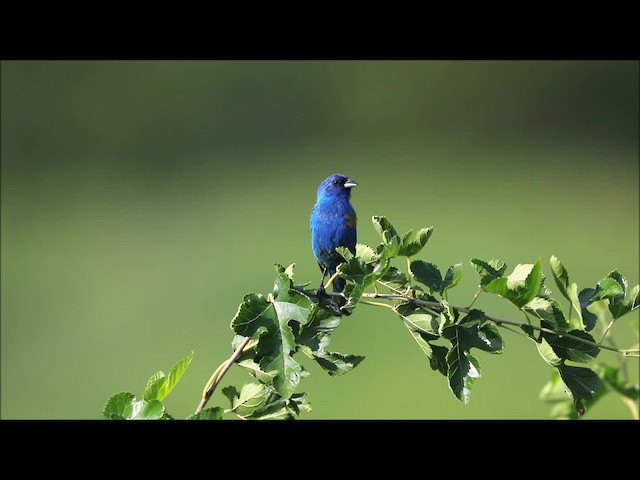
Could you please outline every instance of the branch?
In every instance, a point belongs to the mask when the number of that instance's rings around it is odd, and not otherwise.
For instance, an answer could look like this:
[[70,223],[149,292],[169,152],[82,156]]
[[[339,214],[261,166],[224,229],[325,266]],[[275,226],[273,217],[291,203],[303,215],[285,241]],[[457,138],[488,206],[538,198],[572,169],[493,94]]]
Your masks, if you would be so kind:
[[245,338],[236,349],[232,355],[215,370],[206,385],[203,393],[203,397],[198,406],[194,414],[200,413],[206,404],[223,377],[231,366],[240,356],[249,342],[250,337],[245,337]]
[[[612,351],[623,354],[627,356],[638,356],[639,351],[633,350],[622,350],[607,345],[595,343],[590,341],[563,331],[558,331],[551,329],[527,324],[531,328],[538,331],[564,336],[585,344]],[[369,298],[377,298],[393,300],[401,300],[410,302],[423,307],[442,310],[443,306],[439,302],[427,301],[412,297],[400,294],[391,294],[365,293],[361,296]],[[526,324],[516,322],[485,315],[485,317],[499,325],[511,325],[521,327]],[[451,307],[463,313],[468,313],[472,310],[467,307],[459,307],[453,306]],[[340,294],[332,294],[335,295],[342,295]]]

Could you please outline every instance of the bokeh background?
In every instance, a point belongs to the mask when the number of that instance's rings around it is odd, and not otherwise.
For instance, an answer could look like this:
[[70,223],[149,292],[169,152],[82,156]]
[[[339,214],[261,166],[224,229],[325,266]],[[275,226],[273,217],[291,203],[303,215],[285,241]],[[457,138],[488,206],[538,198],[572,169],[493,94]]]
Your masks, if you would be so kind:
[[[194,351],[192,364],[165,403],[172,416],[183,419],[195,410],[204,384],[217,365],[231,354],[230,321],[246,292],[270,292],[275,274],[272,263],[294,264],[297,281],[317,283],[320,275],[310,249],[308,218],[319,182],[331,173],[342,172],[358,182],[351,198],[359,217],[358,241],[374,246],[379,240],[369,218],[385,214],[400,232],[431,225],[436,231],[419,257],[445,268],[460,261],[464,264],[462,284],[449,295],[452,304],[467,305],[479,281],[469,258],[506,260],[509,273],[517,263],[533,263],[540,257],[549,278],[548,257],[557,254],[581,289],[592,286],[615,267],[634,285],[639,282],[639,97],[639,64],[635,61],[3,61],[1,67],[2,242],[1,275],[1,417],[5,419],[98,419],[109,395],[125,390],[140,396],[148,378]],[[299,389],[308,393],[313,409],[303,419],[546,419],[551,408],[537,398],[552,372],[527,338],[503,330],[507,350],[501,356],[477,352],[483,370],[466,407],[449,392],[445,378],[433,371],[404,326],[386,310],[362,306],[333,334],[332,350],[367,357],[354,371],[334,379],[303,356],[297,356],[310,373]],[[631,419],[625,404],[611,395],[588,411],[588,419]],[[521,320],[515,309],[496,298],[481,296],[475,305],[498,317]],[[621,318],[612,335],[621,347],[637,343],[630,319],[638,313]],[[233,368],[222,383],[239,386],[251,377]],[[616,354],[603,350],[598,360],[617,365]],[[219,389],[208,405],[228,406]],[[630,376],[638,378],[638,359],[629,359]]]

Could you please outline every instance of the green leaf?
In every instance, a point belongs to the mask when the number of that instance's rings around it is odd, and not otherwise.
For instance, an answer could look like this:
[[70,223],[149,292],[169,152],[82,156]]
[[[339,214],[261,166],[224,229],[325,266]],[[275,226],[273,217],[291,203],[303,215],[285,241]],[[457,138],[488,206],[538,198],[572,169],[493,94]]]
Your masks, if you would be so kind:
[[517,265],[512,273],[507,277],[501,277],[493,279],[483,287],[483,290],[490,293],[494,293],[510,301],[519,308],[521,308],[533,299],[536,295],[540,287],[542,275],[541,266],[541,261],[539,260],[534,264],[521,264]]
[[433,336],[424,332],[412,329],[407,323],[405,325],[421,349],[425,353],[428,358],[431,369],[439,372],[446,376],[448,368],[446,358],[449,350],[445,347],[431,344],[430,342],[433,338]]
[[[563,335],[551,334],[543,331],[542,336],[548,343],[559,358],[582,363],[587,363],[596,358],[600,351],[597,346],[587,344],[573,338]],[[567,333],[573,336],[595,343],[594,338],[586,332],[579,330],[573,330]]]
[[243,418],[254,420],[288,420],[294,418],[303,411],[310,411],[311,408],[305,393],[295,394],[289,399],[284,399],[273,392],[268,390],[265,402],[250,415]]
[[550,264],[555,282],[563,296],[569,300],[571,300],[568,291],[569,285],[569,278],[568,273],[562,263],[558,259],[554,254],[550,259]]
[[451,342],[451,348],[447,354],[446,359],[450,390],[461,400],[465,403],[469,402],[471,388],[475,379],[480,377],[480,364],[470,352],[470,348],[477,348],[492,353],[501,353],[503,349],[503,342],[496,325],[492,321],[488,320],[482,311],[474,309],[456,324],[448,326],[443,329],[443,336]]
[[480,286],[484,287],[495,279],[502,277],[503,274],[507,267],[503,261],[499,260],[491,260],[487,262],[476,258],[472,258],[471,262],[481,278]]
[[617,297],[622,297],[624,300],[625,289],[617,279],[609,276],[600,280],[597,284],[596,292],[594,294],[594,299],[600,300],[601,299]]
[[341,375],[355,368],[365,357],[356,355],[347,354],[343,354],[336,352],[328,352],[321,351],[317,352],[314,352],[314,356],[317,362],[329,375],[334,376]]
[[533,339],[536,343],[537,348],[539,353],[544,360],[550,365],[554,367],[557,367],[561,365],[563,361],[557,354],[550,344],[549,344],[545,338],[541,336],[538,340]]
[[378,248],[377,253],[387,258],[392,258],[398,256],[401,246],[402,241],[394,228],[385,216],[373,216],[372,220],[374,227],[382,237],[383,241],[382,245]]
[[537,296],[538,297],[548,299],[550,298],[552,292],[547,288],[545,284],[546,276],[542,274],[540,286]]
[[433,227],[429,227],[427,228],[423,228],[418,231],[414,237],[412,233],[411,229],[402,236],[400,249],[398,253],[401,256],[405,256],[410,257],[420,252],[424,247],[433,233]]
[[441,274],[437,266],[431,263],[420,260],[415,260],[410,263],[410,270],[412,274],[417,280],[436,292],[441,292],[443,287],[443,282]]
[[345,261],[348,261],[355,257],[354,256],[348,248],[342,246],[338,246],[337,248],[336,246],[336,251],[343,257]]
[[256,349],[256,353],[259,360],[260,369],[265,372],[274,371],[278,372],[273,381],[273,386],[282,397],[288,398],[292,395],[299,383],[304,371],[302,367],[291,355],[296,348],[295,339],[291,328],[288,324],[289,318],[277,316],[274,312],[270,328],[260,336]]
[[307,348],[302,350],[320,365],[329,375],[333,376],[340,375],[349,371],[357,366],[365,358],[362,356],[327,351],[331,338],[331,334],[338,326],[340,322],[340,317],[332,316],[319,316],[303,329],[297,339],[298,344]]
[[240,305],[236,314],[231,321],[231,327],[235,333],[244,337],[251,337],[261,329],[265,329],[271,322],[270,318],[274,315],[272,304],[261,294],[250,293],[245,295],[243,301]]
[[361,258],[357,257],[354,257],[346,262],[339,265],[337,269],[340,276],[346,280],[350,280],[362,286],[366,286],[370,284],[375,280],[375,276],[373,275],[374,265],[368,264]]
[[379,281],[388,286],[392,288],[400,289],[405,287],[408,283],[408,279],[406,275],[395,267],[389,267],[387,271],[379,279]]
[[[155,397],[157,400],[161,400],[168,395],[178,382],[191,361],[194,353],[192,352],[186,356],[186,357],[174,364],[169,374],[159,386]],[[150,383],[155,376],[155,375],[150,379]],[[149,386],[148,382],[147,386]]]
[[252,359],[248,358],[237,363],[238,365],[246,370],[253,376],[262,383],[268,385],[272,385],[274,379],[277,375],[278,371],[274,370],[267,372],[261,371],[259,364]]
[[130,420],[160,420],[165,412],[163,404],[158,400],[154,399],[147,402],[143,400],[133,402],[132,405],[133,408]]
[[274,285],[273,293],[270,301],[261,295],[249,294],[244,299],[231,323],[236,334],[248,337],[259,334],[255,360],[262,372],[278,372],[273,381],[273,386],[282,397],[289,398],[295,390],[302,376],[306,374],[300,364],[293,359],[292,354],[297,348],[293,331],[290,322],[297,322],[299,326],[304,326],[314,315],[317,309],[306,295],[293,288],[292,279],[281,266],[276,265],[277,276]]
[[107,402],[103,410],[103,417],[107,419],[116,420],[122,420],[127,419],[131,416],[133,409],[132,404],[135,399],[134,394],[127,392],[120,392],[110,397]]
[[191,415],[185,420],[222,420],[224,410],[220,407],[209,407],[211,408],[206,408],[196,414]]
[[556,300],[549,298],[534,297],[533,299],[526,304],[523,308],[524,311],[528,312],[549,323],[554,329],[565,330],[569,327],[569,323],[565,316],[561,306]]
[[451,390],[457,398],[467,404],[470,399],[470,394],[474,379],[480,377],[480,367],[478,362],[473,355],[458,348],[458,346],[452,342],[452,347],[446,355],[447,370],[447,374],[449,381],[449,386]]
[[265,385],[261,383],[252,382],[243,385],[238,395],[232,399],[230,411],[231,411],[244,418],[249,416],[258,408],[265,403],[267,393]]
[[408,303],[404,303],[397,306],[395,310],[405,323],[406,326],[411,330],[424,333],[428,335],[434,339],[440,337],[440,319],[415,304]]
[[159,399],[158,394],[161,388],[165,381],[165,376],[164,372],[160,371],[151,377],[148,381],[145,389],[143,395],[143,400],[148,401],[155,399]]
[[575,400],[590,400],[600,387],[601,383],[596,373],[587,368],[569,366],[567,365],[561,365],[557,367],[563,381],[568,388],[571,396]]
[[580,315],[582,322],[582,329],[589,331],[595,327],[597,319],[596,315],[595,315],[586,309],[595,299],[594,297],[598,290],[589,288],[585,288],[578,293],[578,298],[580,306]]
[[448,268],[448,269],[442,282],[442,292],[448,289],[455,287],[459,282],[461,278],[462,274],[462,264],[458,263]]
[[395,229],[385,216],[372,216],[372,222],[376,230],[382,238],[385,244],[387,244],[389,239],[393,237],[398,237],[397,231]]
[[381,258],[372,248],[367,245],[361,244],[356,244],[356,256],[362,259],[365,263],[369,264],[373,264],[377,262]]

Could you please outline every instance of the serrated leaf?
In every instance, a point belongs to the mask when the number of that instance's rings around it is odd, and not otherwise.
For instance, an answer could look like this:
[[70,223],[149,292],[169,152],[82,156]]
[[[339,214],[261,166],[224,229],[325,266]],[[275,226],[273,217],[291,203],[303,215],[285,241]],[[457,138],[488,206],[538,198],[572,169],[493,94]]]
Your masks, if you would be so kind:
[[414,278],[428,287],[433,291],[438,292],[442,292],[443,280],[440,271],[436,265],[420,260],[415,260],[410,263],[410,270]]
[[271,328],[262,334],[256,347],[256,353],[259,360],[260,369],[265,372],[272,371],[279,372],[273,380],[273,385],[277,392],[284,398],[288,398],[292,395],[304,374],[302,366],[290,356],[296,347],[295,340],[291,327],[288,324],[289,319],[285,317],[277,317],[274,313],[273,324],[276,328]]
[[562,263],[558,259],[554,254],[550,259],[550,264],[552,272],[555,282],[563,296],[569,300],[571,300],[568,293],[569,283],[569,278],[568,273]]
[[345,279],[356,283],[362,286],[366,286],[372,283],[375,279],[373,272],[374,266],[370,264],[365,263],[363,259],[357,257],[353,257],[348,261],[339,265],[337,269],[340,276]]
[[389,267],[389,269],[385,272],[383,276],[379,278],[379,281],[388,286],[392,288],[400,289],[406,286],[408,282],[408,279],[406,275],[395,267]]
[[230,410],[243,418],[249,416],[265,402],[266,398],[266,388],[264,384],[252,382],[243,385],[237,397],[234,398]]
[[[543,332],[542,336],[552,348],[559,358],[582,363],[587,363],[593,360],[599,354],[600,350],[597,346],[584,343],[571,337]],[[574,337],[578,337],[591,342],[596,343],[591,335],[586,332],[578,330],[567,332]]]
[[590,400],[600,387],[601,383],[596,373],[587,368],[561,365],[557,367],[563,381],[569,390],[571,397],[575,400]]
[[287,401],[273,392],[268,391],[265,403],[258,408],[250,415],[243,418],[254,420],[286,420],[291,419],[300,414],[302,410],[310,412],[311,408],[305,393],[295,394]]
[[209,407],[211,408],[206,408],[196,414],[191,415],[185,419],[187,420],[222,420],[224,411],[221,407]]
[[535,297],[525,305],[524,304],[523,310],[530,313],[547,322],[556,329],[563,330],[567,329],[569,327],[569,323],[565,316],[561,306],[557,301],[551,298],[547,298]]
[[619,282],[616,278],[606,277],[602,279],[597,283],[596,291],[593,298],[598,300],[607,298],[620,297],[624,299],[625,292],[625,288]]
[[455,287],[459,282],[461,278],[462,274],[462,264],[458,263],[448,268],[448,269],[442,282],[442,292],[448,289]]
[[410,303],[405,303],[397,306],[396,311],[403,320],[408,329],[428,334],[434,339],[439,337],[440,323],[439,316],[437,317],[427,312],[420,307]]
[[467,404],[470,399],[471,388],[475,379],[480,377],[480,372],[479,363],[472,354],[465,352],[453,345],[446,356],[447,370],[447,374],[449,381],[449,386],[451,390],[457,398]]
[[446,359],[450,390],[461,400],[465,403],[469,402],[471,388],[475,379],[480,377],[480,364],[470,352],[470,348],[477,348],[492,353],[501,353],[503,349],[503,342],[496,325],[491,321],[479,310],[472,310],[456,324],[448,326],[443,329],[443,336],[451,342],[451,348],[447,354]]
[[362,259],[365,263],[369,264],[371,263],[375,263],[381,258],[372,248],[367,245],[361,244],[356,244],[356,256]]
[[513,272],[507,277],[501,277],[493,279],[483,287],[483,290],[490,293],[494,293],[510,301],[520,309],[535,297],[539,289],[542,276],[541,265],[541,261],[539,260],[534,264],[519,264],[515,267]]
[[354,256],[352,252],[347,248],[342,246],[338,246],[337,248],[336,246],[336,251],[347,261],[351,260]]
[[403,235],[401,241],[401,246],[398,255],[410,257],[420,252],[425,246],[433,232],[433,227],[429,227],[427,228],[423,228],[418,231],[415,236],[411,235],[414,231],[410,230]]
[[191,362],[194,353],[192,352],[186,356],[186,357],[174,364],[168,376],[166,376],[162,384],[158,388],[155,398],[161,400],[168,395],[178,382]]
[[107,402],[103,410],[103,417],[112,420],[122,420],[127,419],[131,416],[133,408],[132,404],[135,399],[135,395],[128,392],[120,392],[110,397]]
[[342,375],[356,367],[366,357],[348,354],[343,354],[336,352],[314,352],[314,356],[317,362],[329,375],[334,376]]
[[298,344],[308,349],[306,353],[320,365],[329,375],[333,376],[340,375],[349,371],[357,366],[365,358],[362,356],[327,351],[331,338],[331,334],[340,323],[340,317],[326,317],[315,319],[306,327],[301,332],[297,339]]
[[372,222],[374,227],[386,243],[388,243],[388,239],[394,237],[398,237],[399,239],[397,232],[393,226],[388,220],[385,216],[372,216]]
[[425,353],[429,360],[429,364],[432,370],[438,371],[446,376],[448,370],[446,358],[449,350],[445,347],[432,344],[428,341],[434,338],[430,335],[423,332],[412,329],[409,325],[405,324],[410,333],[421,349]]
[[156,399],[154,399],[147,402],[143,400],[133,402],[132,404],[133,410],[130,419],[133,420],[157,420],[161,419],[165,411],[162,402]]
[[552,292],[549,290],[545,284],[546,276],[542,274],[540,286],[537,296],[538,297],[548,299],[550,298]]
[[491,260],[487,262],[476,258],[471,259],[471,263],[479,274],[481,278],[480,284],[483,288],[492,281],[502,276],[507,267],[503,261],[499,260]]
[[158,399],[158,394],[161,388],[165,381],[165,376],[164,372],[160,371],[151,377],[148,381],[143,394],[143,400],[148,401],[154,399]]

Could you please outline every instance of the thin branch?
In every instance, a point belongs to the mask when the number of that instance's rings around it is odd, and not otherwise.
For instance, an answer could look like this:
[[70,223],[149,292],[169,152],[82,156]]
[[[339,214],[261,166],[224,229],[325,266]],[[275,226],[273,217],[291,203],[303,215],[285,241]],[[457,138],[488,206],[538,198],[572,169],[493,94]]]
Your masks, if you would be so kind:
[[243,353],[245,348],[250,341],[250,337],[245,337],[244,339],[236,349],[229,359],[222,363],[214,372],[207,384],[203,393],[203,397],[198,406],[194,414],[200,413],[206,404],[223,377],[235,361]]
[[[543,332],[564,336],[575,340],[582,343],[623,354],[629,356],[638,356],[639,350],[622,350],[606,345],[593,342],[566,332],[558,331],[529,324],[532,329]],[[441,310],[443,307],[439,302],[427,301],[399,294],[385,294],[365,293],[361,296],[369,298],[379,298],[393,300],[403,300],[421,306]],[[485,315],[487,319],[491,320],[497,324],[511,325],[520,327],[526,324]],[[455,309],[463,313],[468,313],[472,310],[467,307],[454,307]]]

